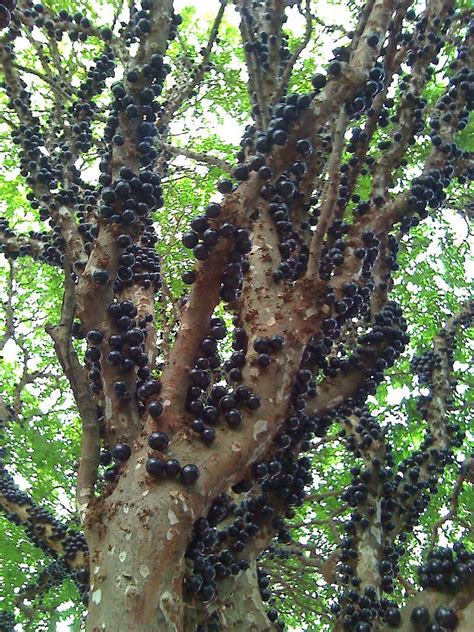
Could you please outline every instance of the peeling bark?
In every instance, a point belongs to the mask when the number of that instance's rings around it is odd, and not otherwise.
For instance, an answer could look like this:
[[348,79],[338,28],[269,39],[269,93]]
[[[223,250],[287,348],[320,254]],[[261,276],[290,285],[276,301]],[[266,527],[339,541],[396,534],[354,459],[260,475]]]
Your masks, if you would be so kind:
[[256,569],[256,564],[254,561],[248,570],[241,573],[233,584],[232,589],[227,598],[220,605],[220,620],[224,630],[231,632],[239,632],[246,629],[250,632],[270,632],[277,629],[269,620],[266,614],[259,590]]

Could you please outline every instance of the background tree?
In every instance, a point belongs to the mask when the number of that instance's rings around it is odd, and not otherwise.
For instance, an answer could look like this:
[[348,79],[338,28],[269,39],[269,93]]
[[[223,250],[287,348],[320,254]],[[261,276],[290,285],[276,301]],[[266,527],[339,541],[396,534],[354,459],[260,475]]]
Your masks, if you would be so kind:
[[[284,0],[217,2],[211,23],[203,23],[192,7],[177,15],[170,0],[81,4],[81,11],[64,1],[34,4],[20,0],[0,41],[2,71],[1,290],[3,316],[0,413],[3,443],[0,476],[3,594],[1,629],[51,629],[59,621],[90,630],[270,630],[283,628],[364,632],[394,629],[468,632],[473,612],[474,555],[472,549],[473,467],[467,366],[472,356],[470,284],[464,271],[472,213],[473,145],[469,113],[474,104],[473,23],[467,2],[374,0],[350,3],[339,21],[320,3]],[[227,128],[243,130],[240,146],[235,148]]]

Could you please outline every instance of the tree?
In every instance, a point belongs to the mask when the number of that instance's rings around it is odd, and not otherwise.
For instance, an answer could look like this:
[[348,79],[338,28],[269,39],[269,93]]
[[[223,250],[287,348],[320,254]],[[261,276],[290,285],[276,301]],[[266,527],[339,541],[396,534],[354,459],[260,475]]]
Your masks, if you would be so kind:
[[[469,114],[474,105],[473,23],[467,2],[428,0],[425,7],[406,0],[370,0],[347,5],[348,24],[328,23],[311,0],[236,0],[237,26],[225,1],[216,2],[213,23],[199,24],[192,7],[175,14],[172,0],[91,4],[79,14],[59,0],[41,4],[20,0],[1,36],[3,205],[0,233],[3,315],[0,416],[4,443],[0,475],[5,587],[2,629],[39,629],[65,619],[78,629],[87,610],[85,630],[199,631],[296,629],[353,631],[468,630],[473,611],[474,558],[469,510],[474,478],[466,370],[472,351],[473,306],[464,269],[467,250],[459,225],[472,219],[473,145]],[[214,125],[232,119],[244,130],[238,151]]]

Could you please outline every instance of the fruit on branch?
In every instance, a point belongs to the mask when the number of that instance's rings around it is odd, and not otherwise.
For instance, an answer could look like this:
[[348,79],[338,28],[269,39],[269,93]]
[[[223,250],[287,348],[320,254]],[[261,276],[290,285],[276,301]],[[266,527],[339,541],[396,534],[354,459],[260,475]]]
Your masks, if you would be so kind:
[[9,26],[12,16],[17,4],[16,0],[1,0],[0,7],[0,28],[3,29]]
[[418,606],[412,610],[410,617],[411,622],[416,626],[425,626],[429,624],[430,620],[430,616],[429,612],[427,608],[423,606]]
[[15,617],[14,613],[7,610],[2,610],[0,613],[0,628],[6,632],[14,632],[15,626]]
[[114,446],[111,452],[113,458],[118,461],[121,462],[125,461],[129,459],[131,455],[131,449],[128,445],[121,443]]
[[422,564],[418,569],[418,582],[423,587],[454,594],[470,583],[474,574],[474,554],[469,552],[462,542],[456,542],[452,549],[447,547],[436,549],[429,554],[426,563]]
[[185,485],[191,485],[195,483],[198,479],[200,475],[199,468],[193,464],[189,464],[182,467],[179,473],[180,481],[182,483]]

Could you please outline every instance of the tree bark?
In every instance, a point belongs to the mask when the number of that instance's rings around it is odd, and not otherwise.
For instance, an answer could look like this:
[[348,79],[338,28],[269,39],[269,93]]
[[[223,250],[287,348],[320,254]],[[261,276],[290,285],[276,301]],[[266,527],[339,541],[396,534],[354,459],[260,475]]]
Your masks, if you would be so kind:
[[[139,629],[145,632],[176,632],[196,630],[196,625],[208,616],[205,604],[198,604],[194,612],[193,604],[186,604],[182,592],[185,567],[185,552],[191,536],[193,520],[184,494],[170,490],[171,484],[162,483],[159,492],[159,513],[146,490],[135,498],[110,502],[104,511],[102,521],[98,515],[88,529],[91,581],[87,632],[112,631],[117,632]],[[216,603],[212,603],[212,611],[217,613],[224,630],[231,631],[269,632],[276,629],[267,616],[259,591],[256,562],[252,561],[249,569],[223,582]]]
[[170,484],[162,483],[158,502],[159,510],[144,487],[134,495],[129,493],[108,502],[99,515],[88,522],[87,535],[90,552],[91,583],[87,627],[88,632],[103,630],[118,632],[139,629],[145,632],[157,632],[161,630],[176,632],[183,630],[184,606],[182,591],[184,572],[184,556],[192,527],[192,520],[186,502],[171,493]]
[[269,632],[276,629],[274,625],[270,622],[266,614],[264,604],[261,598],[258,582],[256,562],[253,562],[248,570],[240,574],[235,582],[231,590],[223,600],[220,612],[220,619],[224,630],[231,632],[239,632],[243,630],[251,632]]

